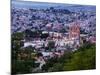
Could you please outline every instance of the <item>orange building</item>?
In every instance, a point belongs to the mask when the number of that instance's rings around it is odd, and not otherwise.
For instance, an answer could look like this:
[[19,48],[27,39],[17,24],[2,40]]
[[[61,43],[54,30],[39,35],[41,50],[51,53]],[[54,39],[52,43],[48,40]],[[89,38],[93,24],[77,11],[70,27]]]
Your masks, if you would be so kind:
[[78,22],[77,22],[73,23],[73,24],[69,26],[69,39],[79,39],[80,37],[80,27]]

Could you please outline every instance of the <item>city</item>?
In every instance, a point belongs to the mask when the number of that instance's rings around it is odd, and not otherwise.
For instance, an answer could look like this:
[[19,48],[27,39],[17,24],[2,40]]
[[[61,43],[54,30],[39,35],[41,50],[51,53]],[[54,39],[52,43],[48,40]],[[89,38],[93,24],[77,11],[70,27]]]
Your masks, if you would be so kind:
[[[34,7],[36,6],[30,7],[18,7],[15,5],[14,4],[14,0],[12,4],[11,15],[11,33],[12,41],[11,39],[12,59],[12,72],[15,73],[34,73],[60,71],[68,71],[66,70],[52,70],[50,69],[45,67],[45,65],[47,66],[51,59],[54,63],[55,64],[60,62],[57,62],[57,61],[65,56],[66,56],[66,52],[68,56],[66,58],[69,56],[69,57],[74,53],[78,51],[78,49],[81,50],[79,49],[83,47],[86,48],[84,46],[85,44],[87,49],[89,43],[90,47],[93,45],[94,47],[96,43],[96,11],[95,6],[88,6],[78,5],[74,5],[64,6],[68,4],[64,4],[59,4],[51,3],[51,6],[49,3],[43,3],[49,5],[48,6],[47,8],[43,6],[42,5],[42,3],[34,2],[32,3],[34,4],[36,3],[40,5],[41,7]],[[21,63],[27,63],[27,69],[21,71],[19,68],[16,68],[16,62]],[[64,63],[65,61],[65,57],[63,61]],[[88,69],[93,69],[91,68],[85,68]],[[71,8],[72,8],[72,10],[68,10]],[[56,58],[58,60],[55,62]],[[84,8],[84,10],[80,9],[83,8]],[[51,69],[53,66],[52,67],[49,65]],[[95,59],[95,57],[92,58]],[[92,61],[95,62],[95,60]],[[65,7],[67,8],[62,8]],[[78,70],[80,69],[75,69]]]

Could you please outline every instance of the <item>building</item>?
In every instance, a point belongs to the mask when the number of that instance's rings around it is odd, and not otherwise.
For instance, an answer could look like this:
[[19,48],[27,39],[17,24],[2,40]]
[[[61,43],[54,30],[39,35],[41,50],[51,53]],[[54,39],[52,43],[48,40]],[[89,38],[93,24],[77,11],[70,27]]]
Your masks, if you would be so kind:
[[73,24],[69,26],[69,39],[76,39],[80,37],[80,27],[78,22],[77,22],[73,23]]
[[80,44],[80,24],[78,22],[74,22],[73,24],[69,26],[69,40],[70,40],[74,41],[74,44],[77,46],[81,45]]

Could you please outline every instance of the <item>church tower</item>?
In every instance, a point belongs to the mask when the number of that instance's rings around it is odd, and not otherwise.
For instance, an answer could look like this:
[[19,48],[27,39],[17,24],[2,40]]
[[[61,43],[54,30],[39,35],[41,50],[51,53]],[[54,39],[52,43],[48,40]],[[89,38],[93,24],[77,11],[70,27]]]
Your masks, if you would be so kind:
[[80,24],[77,22],[75,22],[69,26],[69,39],[74,41],[75,43],[75,44],[79,45],[80,43]]
[[80,27],[78,22],[74,22],[73,24],[69,26],[69,39],[76,39],[80,38]]

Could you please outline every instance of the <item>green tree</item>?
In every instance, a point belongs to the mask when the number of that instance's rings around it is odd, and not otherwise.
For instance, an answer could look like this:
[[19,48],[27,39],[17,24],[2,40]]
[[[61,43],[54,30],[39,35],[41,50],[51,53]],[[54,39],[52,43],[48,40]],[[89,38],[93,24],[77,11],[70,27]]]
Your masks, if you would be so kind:
[[54,41],[50,41],[49,40],[48,45],[49,50],[50,50],[55,47],[55,42]]
[[95,69],[96,63],[95,64],[96,60],[95,62],[96,55],[95,57],[96,53],[95,55],[95,45],[87,44],[86,46],[86,44],[74,53],[73,54],[71,59],[64,64],[66,65],[62,68],[65,70],[82,70],[91,69]]

